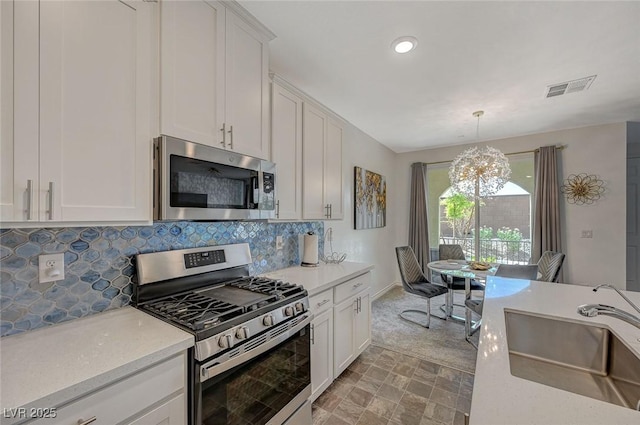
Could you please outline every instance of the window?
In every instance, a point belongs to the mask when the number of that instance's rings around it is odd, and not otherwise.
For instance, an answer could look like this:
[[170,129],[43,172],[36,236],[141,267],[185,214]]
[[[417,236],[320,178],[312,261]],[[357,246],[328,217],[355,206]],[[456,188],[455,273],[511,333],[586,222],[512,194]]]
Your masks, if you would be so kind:
[[[480,260],[503,263],[528,263],[531,255],[531,236],[534,184],[534,172],[533,153],[508,157],[512,172],[511,181],[494,197],[482,199],[480,210],[481,230],[480,228],[481,245]],[[430,246],[435,249],[442,243],[451,243],[460,244],[464,249],[468,259],[475,259],[473,238],[475,233],[473,215],[461,213],[460,208],[454,208],[459,214],[448,217],[445,204],[452,196],[448,175],[449,164],[439,164],[427,167],[427,184]],[[463,201],[454,204],[464,210],[465,206]],[[468,205],[473,212],[473,202]]]

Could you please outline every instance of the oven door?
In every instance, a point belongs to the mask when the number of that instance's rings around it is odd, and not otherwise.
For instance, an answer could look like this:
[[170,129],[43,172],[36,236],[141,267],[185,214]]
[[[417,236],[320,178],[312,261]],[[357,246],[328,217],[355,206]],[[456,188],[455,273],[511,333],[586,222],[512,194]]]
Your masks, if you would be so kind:
[[295,414],[305,416],[301,423],[311,423],[311,418],[304,406],[311,394],[310,377],[310,326],[311,316],[302,318],[295,326],[260,345],[218,364],[216,359],[200,364],[196,363],[194,393],[194,423],[198,425],[229,425],[233,424],[270,425],[281,425]]

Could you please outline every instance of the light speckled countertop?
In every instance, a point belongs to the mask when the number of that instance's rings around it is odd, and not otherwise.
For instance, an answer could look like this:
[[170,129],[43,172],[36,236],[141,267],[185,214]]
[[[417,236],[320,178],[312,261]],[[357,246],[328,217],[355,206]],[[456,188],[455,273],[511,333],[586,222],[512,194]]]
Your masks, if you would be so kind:
[[325,264],[321,263],[318,267],[303,267],[299,266],[282,269],[273,272],[265,273],[264,276],[285,281],[290,283],[303,285],[310,297],[323,291],[360,275],[374,268],[371,264],[352,262],[343,262],[339,264]]
[[0,339],[0,409],[19,408],[47,408],[56,407],[170,357],[192,346],[195,342],[192,335],[132,307],[129,306],[44,328]]
[[[504,308],[531,312],[607,326],[630,346],[640,356],[640,329],[615,318],[603,316],[588,318],[579,315],[576,311],[578,305],[592,303],[608,304],[635,313],[632,307],[611,289],[602,288],[595,294],[591,287],[490,277],[487,282],[483,315],[483,323],[480,337],[470,417],[470,425],[552,425],[579,424],[583,425],[640,424],[640,412],[551,387],[510,375],[510,370],[505,325]],[[640,293],[626,292],[627,297],[640,304]]]

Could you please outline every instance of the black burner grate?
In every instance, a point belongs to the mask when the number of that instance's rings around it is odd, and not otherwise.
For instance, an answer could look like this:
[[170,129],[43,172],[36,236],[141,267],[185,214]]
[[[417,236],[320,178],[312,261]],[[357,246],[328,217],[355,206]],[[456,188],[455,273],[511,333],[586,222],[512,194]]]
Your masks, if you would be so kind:
[[211,297],[192,292],[187,294],[166,297],[156,301],[145,304],[145,308],[163,317],[174,321],[196,331],[211,327],[235,317],[241,315],[244,311],[243,307],[234,305],[229,303],[211,298]]
[[264,277],[257,277],[244,277],[227,283],[228,285],[242,289],[267,295],[275,296],[279,300],[284,299],[297,293],[300,293],[304,291],[303,287]]
[[305,291],[303,287],[264,277],[243,277],[228,281],[220,285],[179,294],[166,296],[143,304],[143,308],[160,317],[183,326],[192,331],[199,332],[214,327],[249,312],[258,310],[296,295]]

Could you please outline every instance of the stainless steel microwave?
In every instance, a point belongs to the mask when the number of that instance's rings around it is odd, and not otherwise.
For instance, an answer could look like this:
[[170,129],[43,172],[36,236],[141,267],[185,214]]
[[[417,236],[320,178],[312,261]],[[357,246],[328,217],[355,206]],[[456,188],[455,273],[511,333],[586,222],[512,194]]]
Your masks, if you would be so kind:
[[249,220],[275,218],[275,188],[276,168],[274,163],[238,153],[191,142],[164,135],[154,140],[154,220]]

